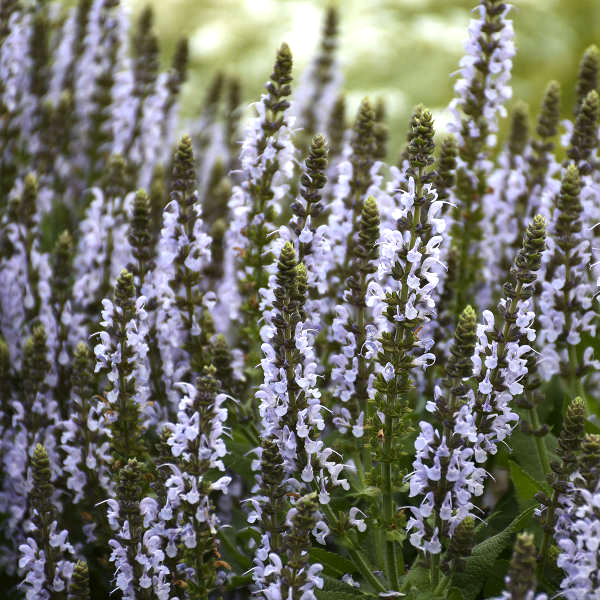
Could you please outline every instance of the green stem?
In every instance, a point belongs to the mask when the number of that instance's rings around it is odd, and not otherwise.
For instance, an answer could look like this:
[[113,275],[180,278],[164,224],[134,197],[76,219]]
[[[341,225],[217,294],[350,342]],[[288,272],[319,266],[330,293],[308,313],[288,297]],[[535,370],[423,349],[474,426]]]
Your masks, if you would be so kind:
[[[394,413],[397,406],[398,394],[394,393],[391,398],[388,393],[387,404],[392,410],[387,411],[384,429],[384,448],[383,453],[386,462],[382,463],[383,486],[383,517],[386,528],[391,528],[394,520],[394,512],[391,453],[394,433]],[[385,541],[386,549],[386,564],[388,576],[393,590],[399,589],[399,564],[404,571],[404,561],[402,553],[397,552],[396,542],[391,538]],[[411,237],[408,249],[413,249],[417,238],[416,230],[421,218],[421,205],[416,205],[411,226]],[[419,167],[417,179],[415,197],[420,199],[422,192],[422,186],[423,168]],[[408,298],[407,272],[403,277],[401,283],[401,301],[406,302]],[[402,328],[400,332],[396,326],[394,335],[399,338],[399,347],[403,347],[405,342],[406,329]],[[402,372],[403,379],[401,389],[407,389],[408,372]],[[400,369],[394,364],[394,370],[397,374]]]
[[440,553],[432,555],[431,563],[431,585],[433,589],[436,589],[439,583],[440,569]]
[[[367,561],[360,549],[356,547],[355,542],[346,533],[342,533],[342,537],[347,546],[348,551],[355,565],[364,577],[369,581],[376,591],[381,592],[389,591],[383,585],[375,576],[371,570]],[[320,506],[326,514],[332,529],[340,530],[339,521],[329,504],[325,504]],[[313,479],[313,488],[318,493],[319,491],[318,484]]]
[[[546,447],[543,437],[535,434],[535,439],[538,455],[545,475],[550,474],[550,464]],[[539,430],[541,426],[537,408],[533,402],[532,394],[529,390],[527,393],[527,399],[532,407],[529,411],[529,414],[532,426],[535,431]]]
[[[390,529],[394,519],[394,509],[392,479],[392,463],[386,460],[383,464],[383,517],[386,529]],[[395,541],[391,539],[386,539],[385,543],[386,553],[386,562],[387,572],[392,589],[397,590],[399,586],[398,560]],[[386,414],[386,422],[384,432],[384,455],[387,459],[391,452],[391,441],[393,433],[392,419]]]
[[[362,553],[354,548],[350,547],[349,546],[348,551],[354,563],[363,576],[373,587],[378,592],[386,592],[387,590],[383,585],[376,577],[371,570]],[[350,539],[345,536],[346,540]]]
[[545,524],[543,538],[540,555],[541,557],[541,572],[544,573],[547,562],[548,555],[551,539],[551,531],[553,526],[555,507],[557,505],[559,492],[555,488],[550,504],[547,509],[546,523]]

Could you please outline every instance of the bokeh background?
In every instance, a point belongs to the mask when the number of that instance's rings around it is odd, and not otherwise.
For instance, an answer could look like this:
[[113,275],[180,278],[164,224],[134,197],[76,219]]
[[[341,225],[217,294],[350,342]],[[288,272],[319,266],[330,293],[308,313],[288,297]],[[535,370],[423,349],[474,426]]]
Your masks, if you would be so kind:
[[[340,56],[343,62],[349,115],[353,115],[362,97],[383,97],[387,102],[391,152],[397,152],[401,146],[412,107],[420,101],[433,110],[440,128],[444,121],[443,110],[452,96],[453,79],[449,76],[457,69],[475,0],[338,0],[341,17]],[[155,12],[155,29],[161,41],[161,55],[166,67],[179,36],[189,36],[191,52],[190,77],[183,91],[183,115],[190,117],[197,113],[211,78],[217,70],[239,75],[243,85],[243,98],[247,103],[257,99],[269,74],[276,48],[283,41],[287,41],[294,55],[296,79],[316,50],[327,0],[150,0]],[[521,99],[527,102],[535,116],[545,86],[550,79],[557,79],[563,87],[562,111],[566,117],[572,112],[575,79],[579,60],[587,45],[600,42],[600,0],[516,0],[511,14],[515,26],[517,50],[513,73],[514,101]],[[124,0],[135,16],[149,0]]]

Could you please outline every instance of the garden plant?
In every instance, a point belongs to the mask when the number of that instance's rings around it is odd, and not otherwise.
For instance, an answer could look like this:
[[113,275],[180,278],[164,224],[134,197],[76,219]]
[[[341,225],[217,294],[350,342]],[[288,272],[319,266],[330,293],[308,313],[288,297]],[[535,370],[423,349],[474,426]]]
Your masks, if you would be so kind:
[[169,69],[162,71],[151,9],[132,22],[118,0],[80,0],[71,10],[42,1],[0,0],[0,598],[35,600],[194,600],[255,598],[265,600],[348,600],[356,598],[566,600],[600,600],[600,344],[598,340],[600,265],[599,51],[591,45],[581,60],[571,118],[560,121],[561,87],[553,80],[533,108],[512,99],[511,68],[516,49],[510,6],[499,0],[481,0],[472,15],[446,124],[439,128],[426,106],[414,107],[401,156],[390,158],[385,103],[364,98],[356,115],[347,115],[337,46],[343,11],[327,9],[317,53],[299,78],[286,42],[265,59],[265,93],[249,108],[242,106],[239,80],[219,73],[206,88],[200,116],[193,122],[178,121],[178,97],[186,78],[188,42],[178,43]]

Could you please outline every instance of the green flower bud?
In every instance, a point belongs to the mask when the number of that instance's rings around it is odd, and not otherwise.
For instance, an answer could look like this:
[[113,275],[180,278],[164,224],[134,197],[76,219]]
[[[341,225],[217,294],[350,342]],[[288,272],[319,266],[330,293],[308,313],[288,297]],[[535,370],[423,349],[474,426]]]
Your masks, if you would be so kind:
[[555,81],[551,81],[547,86],[537,124],[536,131],[540,138],[545,139],[554,137],[557,133],[560,116],[560,84]]
[[78,560],[75,566],[69,585],[69,600],[90,600],[90,584],[89,579],[88,566],[86,562],[81,560]]
[[522,533],[518,535],[515,543],[508,573],[507,589],[512,600],[526,600],[531,591],[535,591],[536,585],[536,571],[537,565],[536,550],[533,535],[526,533]]
[[567,155],[569,158],[578,163],[581,161],[589,161],[592,153],[598,145],[598,134],[597,129],[600,112],[600,102],[597,90],[592,90],[586,95],[581,108],[577,116]]
[[581,455],[578,462],[578,468],[579,472],[583,477],[586,483],[586,486],[589,490],[596,491],[600,477],[600,435],[596,434],[586,434],[583,439],[581,445]]
[[584,429],[586,416],[585,405],[584,401],[579,396],[568,404],[558,442],[557,452],[563,463],[563,467],[566,473],[570,473],[574,469],[577,458],[577,454],[581,446],[584,435]]
[[445,200],[449,197],[449,193],[455,182],[456,161],[458,150],[455,138],[452,136],[447,136],[442,141],[439,155],[435,171],[435,175],[433,183],[438,195],[438,200]]
[[584,101],[587,95],[593,90],[598,90],[599,51],[596,45],[591,45],[585,51],[579,66],[576,89],[576,99],[574,111],[575,116],[577,117]]
[[[473,371],[472,359],[477,340],[476,330],[477,326],[477,316],[475,311],[471,306],[467,306],[461,313],[455,330],[453,343],[450,349],[450,356],[447,363],[446,370],[447,377],[452,379],[459,380],[471,376]],[[457,396],[462,394],[452,390]]]
[[523,102],[519,102],[514,106],[511,118],[511,125],[508,145],[512,163],[514,161],[514,157],[522,155],[527,145],[529,138],[529,109],[527,104]]
[[414,170],[427,167],[433,164],[434,160],[433,155],[435,148],[433,140],[434,136],[433,119],[430,111],[420,104],[415,109],[410,121],[409,127],[407,152],[410,166]]

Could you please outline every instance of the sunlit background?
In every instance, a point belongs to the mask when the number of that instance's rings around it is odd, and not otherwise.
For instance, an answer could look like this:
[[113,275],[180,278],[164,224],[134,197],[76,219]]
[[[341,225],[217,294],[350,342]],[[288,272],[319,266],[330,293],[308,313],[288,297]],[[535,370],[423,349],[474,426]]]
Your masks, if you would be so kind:
[[[341,14],[340,56],[343,62],[349,114],[353,114],[362,96],[385,98],[388,109],[392,152],[398,151],[404,138],[405,124],[414,105],[421,101],[433,110],[440,126],[444,120],[443,109],[451,98],[453,81],[449,75],[457,69],[474,0],[340,0],[337,4]],[[162,59],[167,65],[178,37],[189,36],[191,52],[190,77],[183,93],[183,114],[191,117],[197,112],[211,77],[219,70],[240,76],[244,100],[250,102],[257,99],[269,74],[276,48],[284,40],[290,45],[295,59],[295,78],[299,75],[317,47],[326,0],[151,0],[155,13],[155,29],[161,41]],[[545,86],[550,79],[557,79],[563,87],[563,114],[568,115],[572,111],[574,84],[579,60],[587,45],[600,42],[600,0],[517,0],[512,12],[518,50],[514,65],[514,98],[528,102],[535,116]],[[126,4],[135,15],[147,4],[147,0],[128,0]]]

